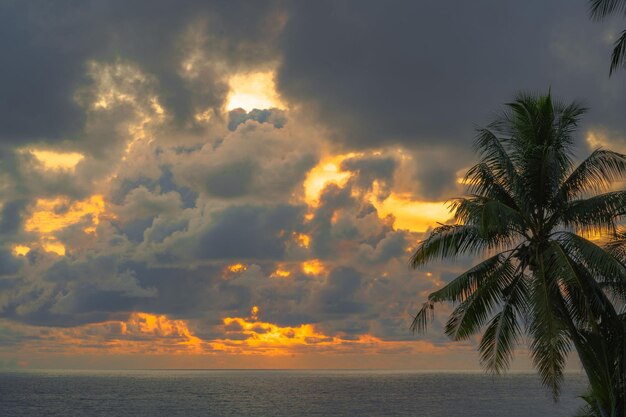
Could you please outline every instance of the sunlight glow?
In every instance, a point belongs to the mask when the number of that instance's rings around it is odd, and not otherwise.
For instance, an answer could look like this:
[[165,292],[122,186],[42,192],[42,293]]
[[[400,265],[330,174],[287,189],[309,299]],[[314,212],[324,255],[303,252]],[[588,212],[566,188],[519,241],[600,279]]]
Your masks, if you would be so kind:
[[16,245],[13,247],[13,251],[15,255],[20,256],[24,256],[28,254],[29,253],[31,249],[27,246],[21,245]]
[[305,274],[310,275],[318,275],[322,274],[326,272],[326,268],[320,260],[316,259],[311,259],[313,260],[306,261],[302,263],[302,270]]
[[241,108],[247,111],[255,109],[265,109],[276,108],[285,109],[286,107],[276,91],[273,71],[266,72],[256,72],[237,74],[233,76],[229,79],[230,92],[226,102],[226,110],[229,111],[237,108]]
[[44,169],[51,170],[73,170],[80,161],[84,159],[84,155],[74,152],[65,153],[42,150],[36,150],[34,149],[29,151],[37,160],[43,164]]
[[285,269],[283,266],[279,265],[276,269],[270,276],[270,278],[288,278],[291,274],[291,272]]
[[[253,348],[250,350],[244,350],[239,352],[244,354],[251,353],[259,353],[259,347],[262,353],[273,355],[283,355],[291,353],[289,348],[299,345],[327,345],[340,344],[341,340],[337,338],[328,336],[316,330],[314,326],[310,324],[302,324],[296,327],[288,326],[283,327],[275,324],[258,320],[259,309],[255,306],[253,309],[253,316],[249,319],[234,317],[228,317],[224,318],[223,322],[225,326],[227,335],[237,333],[246,337],[242,340],[238,341],[239,337],[222,340],[229,344],[239,345],[242,347]],[[225,343],[224,348],[228,345]]]
[[60,256],[64,256],[66,254],[66,250],[65,246],[61,243],[53,239],[47,239],[49,240],[44,240],[41,244],[43,249],[47,252],[54,253]]
[[393,215],[395,219],[394,226],[397,229],[404,229],[416,232],[425,232],[430,227],[436,227],[438,223],[444,223],[452,217],[445,202],[432,202],[416,201],[400,194],[391,193],[391,195],[383,201],[371,200],[378,211],[380,217],[384,217],[388,215]]
[[236,273],[245,271],[247,268],[246,266],[240,263],[238,263],[236,264],[230,265],[226,268],[231,272]]
[[294,232],[293,235],[294,240],[296,241],[298,245],[305,248],[309,248],[311,239],[310,235],[297,233]]
[[342,187],[350,177],[351,174],[348,172],[340,171],[339,167],[342,160],[351,155],[339,155],[334,157],[325,159],[308,172],[307,176],[304,182],[305,194],[305,201],[310,205],[315,207],[318,203],[319,195],[328,184],[334,183]]
[[33,210],[31,217],[26,220],[25,225],[25,230],[29,232],[33,231],[45,234],[52,233],[87,219],[91,225],[84,228],[85,233],[91,233],[95,232],[95,228],[99,223],[99,217],[104,212],[105,206],[104,200],[102,195],[95,195],[85,200],[77,201],[68,206],[69,201],[63,198],[47,199],[38,199]]

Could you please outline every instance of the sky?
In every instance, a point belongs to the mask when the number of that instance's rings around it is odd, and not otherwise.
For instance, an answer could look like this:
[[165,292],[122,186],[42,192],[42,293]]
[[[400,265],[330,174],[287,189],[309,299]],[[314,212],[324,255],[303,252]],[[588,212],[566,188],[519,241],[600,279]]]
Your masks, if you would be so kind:
[[[412,317],[428,294],[471,266],[474,259],[464,258],[411,271],[408,257],[432,227],[451,220],[446,201],[464,193],[463,174],[477,161],[471,145],[476,127],[487,124],[520,91],[547,93],[567,102],[577,100],[590,107],[575,137],[579,157],[600,146],[626,152],[626,72],[608,75],[611,46],[626,20],[589,21],[586,0],[435,2],[407,1],[120,1],[5,1],[0,2],[0,98],[0,368],[327,368],[478,369],[476,339],[452,343],[441,329],[452,306],[442,305],[428,335],[414,335],[409,329]],[[522,340],[514,367],[531,367]]]

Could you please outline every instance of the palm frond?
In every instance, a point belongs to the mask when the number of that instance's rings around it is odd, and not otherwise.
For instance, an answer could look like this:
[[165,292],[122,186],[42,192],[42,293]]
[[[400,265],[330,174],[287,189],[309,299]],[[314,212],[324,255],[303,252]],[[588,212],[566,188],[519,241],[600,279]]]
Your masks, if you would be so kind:
[[485,280],[492,276],[507,258],[502,254],[498,254],[480,263],[454,279],[445,286],[429,295],[427,301],[423,303],[420,309],[413,319],[411,326],[411,331],[423,333],[427,331],[428,325],[434,318],[434,304],[438,302],[450,301],[453,302],[461,302],[465,300],[478,288],[482,285]]
[[626,155],[602,149],[596,149],[581,163],[577,167],[562,184],[559,191],[558,197],[564,203],[587,192],[603,192],[607,190],[612,182],[623,178],[626,173]]
[[495,307],[503,300],[503,290],[510,285],[513,280],[516,269],[510,259],[506,258],[493,270],[481,277],[482,281],[471,294],[457,306],[450,316],[445,328],[445,333],[454,340],[463,340],[468,338],[475,333],[486,323]]
[[465,198],[459,198],[452,200],[450,205],[457,223],[462,223],[468,225],[473,225],[477,227],[481,235],[487,237],[494,242],[499,241],[500,244],[505,245],[511,243],[513,240],[512,232],[524,233],[525,226],[525,220],[519,211],[497,200],[487,198],[478,196],[472,196]]
[[610,240],[605,245],[605,250],[622,263],[626,263],[626,229],[622,228],[617,230]]
[[623,216],[626,211],[626,191],[615,191],[598,195],[587,199],[575,200],[567,204],[562,213],[557,216],[552,218],[551,221],[561,220],[562,224],[581,232],[596,233],[604,233],[613,234],[616,230],[616,222],[617,218]]
[[501,267],[502,263],[507,260],[504,254],[500,253],[481,262],[460,275],[438,290],[433,292],[428,296],[428,300],[432,302],[441,302],[448,301],[456,303],[465,301],[467,298]]
[[516,210],[519,209],[515,200],[509,189],[510,185],[505,183],[494,174],[487,164],[483,163],[479,163],[468,170],[464,178],[464,183],[468,185],[468,189],[469,193],[478,195],[502,202],[504,204]]
[[543,384],[551,390],[554,398],[558,398],[563,377],[563,370],[570,347],[567,328],[563,320],[564,313],[556,301],[560,299],[557,283],[547,276],[543,260],[539,258],[539,265],[534,273],[536,277],[533,281],[530,293],[530,307],[532,315],[529,331],[532,337],[530,348],[532,354],[533,362],[539,373]]
[[485,250],[495,243],[490,241],[481,235],[479,231],[475,226],[461,225],[443,225],[434,229],[428,237],[428,238],[422,241],[410,259],[410,265],[414,268],[420,267],[431,261],[447,258],[454,258],[462,254],[470,253],[477,253]]
[[410,328],[412,332],[426,333],[428,326],[434,319],[434,303],[427,301],[422,304],[422,306],[414,317]]
[[509,191],[517,203],[526,203],[525,192],[522,180],[512,160],[497,133],[500,121],[496,121],[485,128],[478,129],[474,145],[481,158],[481,162],[485,164],[491,171],[498,181],[508,184]]
[[[582,237],[570,232],[563,232],[559,234],[558,240],[564,251],[572,256],[575,261],[583,265],[598,282],[603,283],[609,283],[626,284],[626,267],[616,258],[613,255],[594,243]],[[626,294],[616,294],[623,298]]]
[[583,262],[574,258],[580,258],[579,253],[569,253],[567,247],[563,247],[560,242],[551,241],[543,255],[547,276],[558,282],[561,295],[567,309],[569,316],[578,328],[594,328],[600,318],[616,318],[616,312],[610,300],[600,284],[596,281],[596,277]]
[[611,57],[611,61],[609,74],[612,75],[615,70],[620,69],[626,68],[626,30],[621,32],[620,36],[618,38],[615,42]]
[[504,292],[506,294],[504,303],[500,312],[492,318],[484,333],[479,346],[481,364],[494,373],[498,374],[508,368],[513,357],[513,352],[514,348],[517,343],[520,330],[518,319],[520,313],[523,314],[526,308],[525,304],[527,296],[527,289],[525,280],[523,274],[516,276],[513,282]]
[[617,12],[622,13],[626,12],[626,0],[590,0],[590,9],[589,11],[592,18],[598,20]]

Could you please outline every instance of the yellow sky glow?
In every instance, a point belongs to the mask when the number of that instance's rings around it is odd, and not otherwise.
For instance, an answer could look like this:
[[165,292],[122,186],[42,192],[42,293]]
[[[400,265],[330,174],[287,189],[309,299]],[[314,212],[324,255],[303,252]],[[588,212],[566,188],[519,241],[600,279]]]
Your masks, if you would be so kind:
[[310,275],[318,275],[322,274],[326,272],[326,268],[324,264],[320,260],[316,259],[312,259],[302,263],[302,270],[305,274]]
[[105,206],[103,195],[95,195],[85,200],[73,202],[66,210],[62,210],[69,202],[65,199],[61,198],[47,199],[38,199],[34,209],[30,218],[25,221],[25,231],[35,231],[43,234],[52,233],[84,220],[87,216],[91,216],[91,226],[85,229],[88,232],[93,232],[92,227],[99,225],[99,216],[104,212]]
[[264,109],[275,108],[286,109],[285,105],[281,100],[275,89],[274,74],[271,70],[267,72],[256,72],[237,74],[233,76],[229,79],[230,92],[226,101],[226,110],[229,111],[237,108],[241,108],[247,111],[255,109]]
[[80,161],[84,159],[84,155],[74,152],[65,153],[41,150],[30,150],[30,152],[38,161],[42,163],[45,169],[54,170],[73,170]]
[[31,249],[27,246],[23,245],[16,245],[14,246],[13,247],[13,251],[16,255],[20,256],[24,256],[28,254],[29,253]]
[[291,275],[291,271],[288,270],[286,266],[282,264],[277,264],[275,271],[270,274],[270,278],[275,278],[282,279],[289,278]]
[[[383,218],[391,214],[395,217],[394,227],[398,229],[404,229],[416,232],[424,232],[430,227],[436,226],[438,222],[443,223],[451,218],[446,202],[418,201],[413,199],[409,196],[392,192],[385,200],[378,201],[376,183],[374,190],[368,198],[378,211],[379,216]],[[358,154],[350,154],[333,156],[323,160],[308,173],[304,183],[305,195],[305,201],[311,206],[317,206],[320,193],[329,184],[334,183],[341,187],[350,179],[350,172],[341,171],[339,167],[344,159],[356,156]]]
[[384,217],[391,214],[395,217],[394,227],[397,229],[405,229],[416,232],[424,232],[430,227],[435,227],[438,223],[444,223],[452,217],[445,202],[429,202],[412,200],[408,197],[393,193],[388,198],[383,201],[371,200],[378,211],[380,216]]
[[328,184],[334,183],[342,187],[350,177],[350,173],[339,170],[340,162],[348,156],[344,155],[339,155],[324,160],[308,172],[307,176],[304,182],[305,196],[305,200],[309,205],[316,206],[321,192]]

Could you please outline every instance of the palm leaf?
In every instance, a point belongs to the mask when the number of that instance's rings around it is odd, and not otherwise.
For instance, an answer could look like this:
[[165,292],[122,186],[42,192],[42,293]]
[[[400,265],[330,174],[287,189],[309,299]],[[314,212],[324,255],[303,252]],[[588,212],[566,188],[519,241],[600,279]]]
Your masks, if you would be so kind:
[[622,68],[626,68],[626,30],[621,32],[620,36],[618,38],[615,42],[611,57],[610,71],[609,74],[611,75],[616,70]]
[[503,297],[503,290],[510,285],[513,280],[516,269],[511,260],[507,257],[504,261],[500,261],[499,266],[480,277],[482,282],[456,307],[445,326],[445,333],[455,340],[463,340],[468,338],[479,330],[487,321],[496,305],[502,301]]
[[[576,261],[580,263],[601,283],[607,283],[626,284],[626,267],[616,258],[613,255],[594,243],[582,237],[570,232],[561,232],[558,239],[565,252],[570,254]],[[616,294],[621,296],[625,294]]]
[[559,303],[560,297],[556,279],[548,275],[542,258],[540,255],[535,273],[536,278],[533,282],[530,293],[530,307],[532,315],[529,331],[532,337],[530,348],[532,354],[533,362],[539,373],[543,384],[551,390],[554,398],[558,397],[563,377],[563,370],[570,347],[568,336],[568,332],[563,320],[565,313],[560,307]]
[[526,308],[525,304],[527,296],[527,289],[525,280],[522,273],[516,277],[511,285],[505,290],[506,296],[504,303],[500,312],[492,318],[484,333],[479,346],[481,364],[491,371],[497,374],[508,368],[513,356],[513,350],[517,342],[520,331],[518,320],[520,314],[524,314]]
[[454,258],[462,254],[470,253],[477,253],[485,250],[496,244],[482,236],[477,228],[473,226],[463,225],[443,225],[434,229],[426,240],[422,241],[414,253],[410,260],[410,264],[414,269],[431,261],[446,258]]
[[616,230],[616,219],[624,215],[626,207],[626,191],[615,191],[602,194],[586,199],[572,201],[571,203],[567,204],[560,216],[551,218],[550,222],[555,221],[560,217],[562,223],[566,226],[571,227],[581,232],[600,233],[608,233],[613,234]]
[[611,183],[622,178],[626,173],[626,155],[602,149],[596,149],[575,169],[563,183],[560,189],[559,196],[562,200],[567,201],[575,197],[579,197],[586,192],[601,192],[606,191]]
[[626,0],[591,0],[590,13],[591,17],[595,19],[600,19],[612,14],[616,12],[620,12],[622,13],[626,12]]

